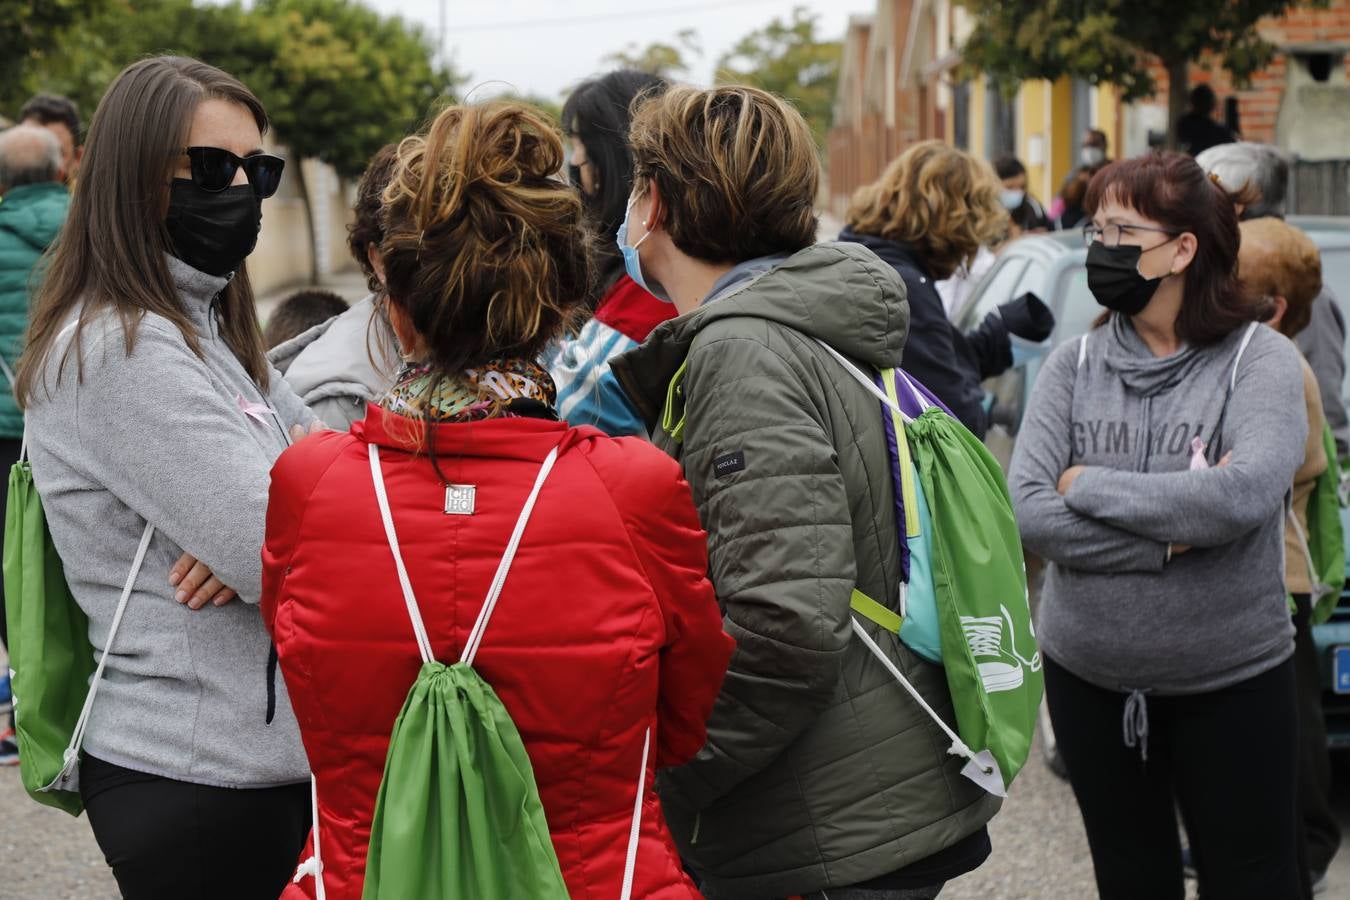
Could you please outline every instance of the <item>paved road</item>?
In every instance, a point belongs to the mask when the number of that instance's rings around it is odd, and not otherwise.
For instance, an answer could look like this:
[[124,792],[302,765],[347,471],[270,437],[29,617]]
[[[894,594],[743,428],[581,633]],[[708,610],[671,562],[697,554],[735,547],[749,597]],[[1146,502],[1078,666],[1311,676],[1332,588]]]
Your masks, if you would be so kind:
[[[1085,900],[1096,896],[1087,846],[1069,788],[1040,765],[1038,754],[1018,778],[1004,809],[991,826],[995,850],[992,859],[978,871],[948,886],[941,900]],[[0,770],[0,900],[109,900],[118,896],[85,820],[34,804],[23,794],[15,768]],[[1331,887],[1319,900],[1350,900],[1350,852],[1343,852],[1333,868]],[[1338,759],[1337,805],[1344,825],[1350,830],[1350,756]]]

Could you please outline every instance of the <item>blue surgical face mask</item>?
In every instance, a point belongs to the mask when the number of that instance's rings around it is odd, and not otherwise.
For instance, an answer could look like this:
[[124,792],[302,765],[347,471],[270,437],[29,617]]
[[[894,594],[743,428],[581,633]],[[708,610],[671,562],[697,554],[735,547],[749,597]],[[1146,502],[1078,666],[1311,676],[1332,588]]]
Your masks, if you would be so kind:
[[630,198],[626,208],[625,217],[617,232],[617,242],[623,257],[627,274],[637,285],[665,302],[672,302],[663,290],[655,289],[649,287],[642,273],[638,249],[651,235],[650,230],[634,245],[628,244],[629,221],[635,199]]

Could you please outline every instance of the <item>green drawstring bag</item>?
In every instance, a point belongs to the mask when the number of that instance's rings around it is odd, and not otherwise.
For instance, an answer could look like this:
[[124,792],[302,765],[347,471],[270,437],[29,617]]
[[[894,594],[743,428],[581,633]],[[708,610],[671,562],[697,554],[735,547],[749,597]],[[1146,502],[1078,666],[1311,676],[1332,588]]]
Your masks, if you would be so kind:
[[[1318,477],[1308,502],[1307,513],[1308,526],[1305,552],[1309,561],[1310,579],[1313,583],[1313,603],[1312,624],[1322,624],[1330,618],[1338,603],[1346,581],[1346,557],[1341,516],[1340,487],[1341,475],[1334,437],[1329,426],[1324,423],[1323,442],[1328,463],[1326,470]],[[1296,532],[1300,524],[1294,519]]]
[[1028,757],[1044,690],[1042,664],[1029,607],[1022,545],[1007,486],[998,463],[968,430],[939,409],[930,408],[905,428],[933,518],[933,578],[937,594],[943,660],[962,738],[977,751],[987,749],[997,761],[1005,785],[1010,785]]
[[[34,800],[79,816],[83,810],[78,781],[79,754],[104,667],[103,658],[95,665],[95,652],[88,635],[88,619],[72,596],[64,576],[62,562],[52,541],[25,449],[10,473],[4,535],[3,571],[15,722],[23,787]],[[110,628],[106,646],[111,648],[155,529],[147,524]]]
[[[400,550],[382,474],[378,447],[371,443],[368,450],[374,487],[392,556],[423,663],[394,726],[372,821],[362,898],[368,900],[527,898],[534,900],[567,900],[569,895],[553,846],[527,751],[505,705],[472,666],[534,506],[559,453],[556,447],[546,458],[516,524],[486,598],[457,663],[448,666],[436,661]],[[621,900],[630,900],[651,735],[649,728],[644,746]],[[316,899],[325,900],[317,784],[314,789],[313,857],[302,864],[295,878],[316,877]]]
[[83,807],[78,793],[53,787],[65,766],[64,755],[84,703],[96,659],[88,635],[88,618],[72,598],[64,576],[62,561],[54,548],[28,460],[22,459],[12,466],[9,478],[3,556],[4,584],[15,718],[22,785],[34,800],[78,816]]
[[[981,442],[961,424],[929,400],[925,390],[900,369],[882,369],[881,380],[889,392],[828,344],[817,342],[883,405],[882,416],[898,418],[894,473],[903,478],[911,463],[921,488],[905,501],[905,517],[911,516],[911,505],[923,504],[930,520],[925,529],[932,547],[923,546],[925,584],[915,585],[916,571],[911,570],[911,594],[935,606],[937,638],[957,721],[956,732],[935,712],[856,619],[852,623],[854,633],[953,742],[948,752],[968,760],[961,773],[989,792],[1002,797],[1028,758],[1043,692],[1043,665],[1032,623],[1020,535],[1002,470]],[[907,609],[897,613],[855,589],[851,606],[858,615],[903,639]],[[902,385],[920,414],[912,418],[899,403],[896,386]],[[930,617],[934,611],[921,607],[918,612]]]

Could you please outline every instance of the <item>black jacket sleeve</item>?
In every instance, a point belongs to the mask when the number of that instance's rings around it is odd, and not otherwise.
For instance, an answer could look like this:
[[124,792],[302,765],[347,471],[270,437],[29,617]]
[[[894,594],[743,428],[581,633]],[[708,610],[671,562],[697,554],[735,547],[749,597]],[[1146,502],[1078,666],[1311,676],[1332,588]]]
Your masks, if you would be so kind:
[[[909,334],[903,356],[903,368],[936,395],[969,430],[982,439],[987,427],[987,416],[984,409],[978,353],[948,319],[940,297],[930,279],[914,276],[902,269],[901,274],[907,287],[911,318]],[[1007,343],[1006,330],[1002,342]]]

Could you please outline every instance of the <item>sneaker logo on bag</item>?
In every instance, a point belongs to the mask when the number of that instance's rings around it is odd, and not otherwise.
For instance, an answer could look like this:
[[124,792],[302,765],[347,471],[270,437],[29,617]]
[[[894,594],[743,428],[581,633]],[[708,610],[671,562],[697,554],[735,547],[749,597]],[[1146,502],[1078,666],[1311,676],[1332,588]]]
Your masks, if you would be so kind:
[[[976,660],[981,680],[986,693],[1017,690],[1024,684],[1023,666],[1034,672],[1041,670],[1042,662],[1039,650],[1029,660],[1018,654],[1015,644],[1014,627],[1007,606],[1000,605],[1002,616],[979,617],[961,616],[960,620],[963,633],[972,655]],[[1003,645],[1005,620],[1009,641],[1009,649],[1005,652]]]
[[716,477],[722,477],[736,472],[743,471],[746,467],[746,459],[743,451],[735,451],[715,458],[713,462]]
[[475,511],[476,495],[476,486],[451,484],[446,486],[445,514],[465,516],[473,515]]

